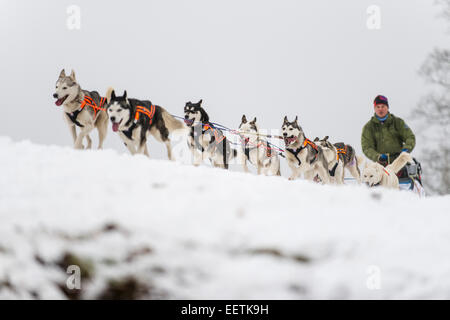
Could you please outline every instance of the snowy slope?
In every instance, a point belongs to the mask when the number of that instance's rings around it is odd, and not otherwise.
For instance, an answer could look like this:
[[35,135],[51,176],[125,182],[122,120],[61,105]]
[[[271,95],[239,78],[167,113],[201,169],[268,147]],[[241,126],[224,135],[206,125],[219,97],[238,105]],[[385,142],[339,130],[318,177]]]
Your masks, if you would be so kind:
[[85,272],[78,298],[120,297],[122,291],[136,298],[249,299],[355,298],[450,298],[450,196],[420,199],[407,192],[367,189],[361,186],[325,186],[277,177],[265,177],[204,167],[197,168],[184,164],[118,153],[112,150],[94,151],[75,151],[69,147],[43,146],[25,142],[13,142],[8,138],[0,137],[0,282],[0,298],[67,298],[63,288],[67,279],[66,266],[75,260]]

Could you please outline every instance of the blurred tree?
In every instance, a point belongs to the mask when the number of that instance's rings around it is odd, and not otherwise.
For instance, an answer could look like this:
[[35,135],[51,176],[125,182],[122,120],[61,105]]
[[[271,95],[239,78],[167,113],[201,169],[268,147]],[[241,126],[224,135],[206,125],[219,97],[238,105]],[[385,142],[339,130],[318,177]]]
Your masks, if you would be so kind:
[[[419,121],[422,126],[418,133],[425,143],[421,150],[420,159],[422,163],[423,171],[423,182],[428,193],[441,195],[450,193],[450,50],[446,49],[434,49],[429,55],[421,67],[419,73],[428,83],[432,84],[433,91],[421,99],[418,105],[413,111],[412,116]],[[450,23],[450,0],[440,0],[436,2],[442,6],[443,10],[442,16]]]

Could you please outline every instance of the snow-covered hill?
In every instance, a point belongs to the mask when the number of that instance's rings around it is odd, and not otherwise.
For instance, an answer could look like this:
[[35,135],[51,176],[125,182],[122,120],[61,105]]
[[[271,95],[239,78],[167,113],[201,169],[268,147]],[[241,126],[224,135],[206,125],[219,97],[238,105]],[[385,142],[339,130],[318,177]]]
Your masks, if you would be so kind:
[[[378,298],[450,298],[450,196],[420,199],[407,192],[368,189],[362,186],[325,186],[278,177],[265,177],[204,167],[197,168],[184,164],[118,153],[112,150],[94,151],[74,151],[70,147],[42,146],[1,137],[0,145],[0,298],[159,298],[226,299]],[[68,265],[80,265],[82,272],[81,290],[68,290],[66,285]]]

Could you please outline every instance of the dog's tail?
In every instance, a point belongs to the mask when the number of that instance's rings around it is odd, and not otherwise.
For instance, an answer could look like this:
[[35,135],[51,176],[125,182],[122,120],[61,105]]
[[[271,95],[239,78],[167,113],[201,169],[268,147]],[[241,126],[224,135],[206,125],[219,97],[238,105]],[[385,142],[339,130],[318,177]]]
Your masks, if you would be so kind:
[[162,108],[162,116],[166,126],[168,129],[170,134],[171,133],[174,131],[181,130],[186,130],[187,128],[184,123],[176,119],[169,113],[164,109]]
[[386,167],[388,168],[394,172],[395,174],[399,172],[408,162],[412,162],[413,160],[411,155],[409,154],[411,153],[402,152],[391,164]]
[[355,155],[356,160],[356,164],[358,168],[359,167],[363,165],[365,161],[365,158],[364,157],[359,155]]
[[109,87],[106,92],[105,96],[106,98],[106,102],[109,103],[111,99],[111,95],[114,90],[112,87]]

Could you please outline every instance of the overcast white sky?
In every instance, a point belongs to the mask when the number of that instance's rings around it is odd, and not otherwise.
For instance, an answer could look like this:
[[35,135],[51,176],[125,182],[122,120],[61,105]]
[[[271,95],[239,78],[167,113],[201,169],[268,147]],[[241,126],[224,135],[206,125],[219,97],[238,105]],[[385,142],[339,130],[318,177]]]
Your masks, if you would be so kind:
[[[329,135],[333,141],[345,141],[360,150],[360,130],[373,113],[372,100],[380,92],[390,98],[391,112],[406,119],[420,97],[429,90],[416,72],[433,47],[445,47],[449,41],[444,20],[436,18],[440,10],[433,0],[373,0],[332,1],[262,0],[118,1],[33,1],[1,0],[0,45],[1,116],[0,134],[45,144],[72,145],[70,133],[62,118],[62,109],[55,106],[52,96],[55,82],[62,68],[74,69],[83,89],[98,90],[103,94],[109,85],[120,91],[127,88],[129,96],[149,100],[180,116],[186,101],[195,101],[202,98],[212,121],[236,128],[243,113],[250,117],[257,116],[260,127],[279,128],[285,115],[291,119],[297,114],[308,137]],[[81,8],[81,30],[70,30],[66,27],[67,7],[74,4]],[[377,4],[381,10],[381,30],[369,30],[366,25],[367,7]],[[105,145],[126,152],[118,137],[110,129]],[[164,149],[151,140],[150,153],[158,158],[166,158]]]

